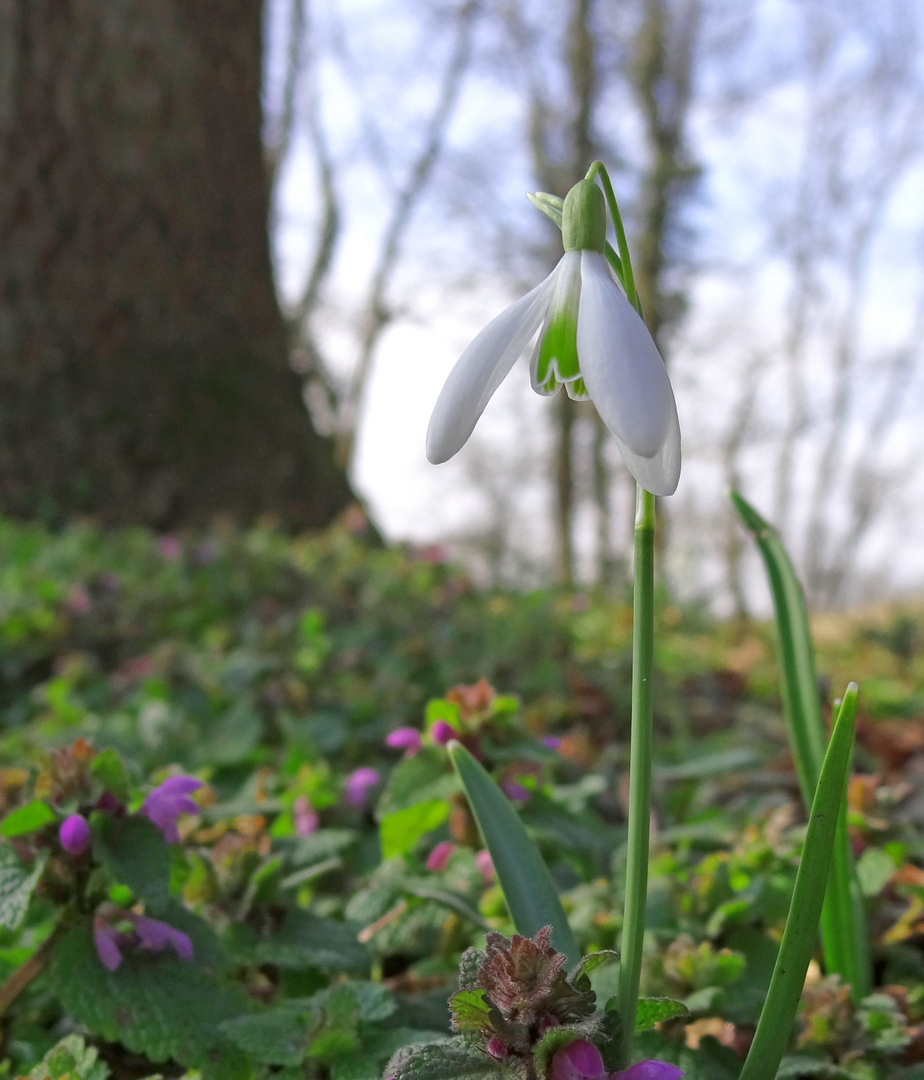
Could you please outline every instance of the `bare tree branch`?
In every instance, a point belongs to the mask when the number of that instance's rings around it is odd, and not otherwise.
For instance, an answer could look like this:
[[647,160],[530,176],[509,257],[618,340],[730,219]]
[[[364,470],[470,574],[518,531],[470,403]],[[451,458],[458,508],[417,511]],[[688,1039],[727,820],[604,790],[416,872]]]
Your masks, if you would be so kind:
[[340,461],[349,465],[355,444],[356,421],[377,345],[383,331],[393,317],[386,299],[388,280],[399,257],[401,245],[412,215],[426,186],[443,146],[447,129],[455,109],[471,56],[473,31],[480,5],[478,0],[468,0],[458,9],[455,45],[444,74],[439,96],[425,133],[423,144],[396,199],[384,235],[365,305],[364,325],[355,366],[340,408],[338,450]]

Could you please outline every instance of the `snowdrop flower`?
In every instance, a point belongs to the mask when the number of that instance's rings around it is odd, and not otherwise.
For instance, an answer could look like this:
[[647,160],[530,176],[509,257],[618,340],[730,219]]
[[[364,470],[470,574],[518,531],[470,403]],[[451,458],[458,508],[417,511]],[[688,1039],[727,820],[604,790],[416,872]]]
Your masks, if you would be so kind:
[[490,399],[534,335],[540,330],[530,366],[532,389],[541,394],[553,394],[562,383],[573,400],[590,398],[619,446],[624,463],[639,483],[655,495],[672,495],[678,484],[681,461],[680,428],[671,385],[662,359],[642,319],[620,289],[606,259],[606,207],[601,189],[586,179],[571,189],[563,205],[562,235],[565,253],[548,278],[489,323],[467,348],[451,372],[434,408],[427,435],[427,458],[435,465],[450,459],[465,444]]

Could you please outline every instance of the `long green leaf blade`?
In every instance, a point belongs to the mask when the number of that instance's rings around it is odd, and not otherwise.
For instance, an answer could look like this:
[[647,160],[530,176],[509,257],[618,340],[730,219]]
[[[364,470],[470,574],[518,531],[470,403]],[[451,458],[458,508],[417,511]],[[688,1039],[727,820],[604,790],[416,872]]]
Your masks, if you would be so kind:
[[580,955],[552,878],[537,848],[510,802],[486,771],[467,749],[457,742],[450,742],[447,750],[463,786],[470,806],[493,862],[498,879],[517,931],[532,938],[544,925],[552,925],[551,941],[555,948],[567,956],[569,965],[577,963]]
[[772,594],[778,632],[779,654],[784,676],[781,691],[803,802],[808,811],[816,787],[825,751],[824,723],[820,708],[813,646],[804,595],[793,566],[777,530],[736,492],[731,492],[730,497],[745,526],[754,538],[764,562]]
[[[730,497],[746,528],[752,533],[763,560],[771,590],[777,627],[784,713],[805,808],[808,813],[820,773],[824,752],[825,736],[808,614],[801,585],[777,530],[735,491]],[[871,967],[865,908],[846,829],[845,812],[838,831],[821,922],[821,933],[826,970],[840,975],[850,986],[854,1001],[868,994],[871,988]]]
[[844,696],[824,760],[812,807],[806,838],[785,928],[766,999],[748,1055],[738,1080],[774,1080],[791,1032],[816,937],[833,850],[838,834],[838,824],[844,804],[851,760],[858,686],[851,682]]

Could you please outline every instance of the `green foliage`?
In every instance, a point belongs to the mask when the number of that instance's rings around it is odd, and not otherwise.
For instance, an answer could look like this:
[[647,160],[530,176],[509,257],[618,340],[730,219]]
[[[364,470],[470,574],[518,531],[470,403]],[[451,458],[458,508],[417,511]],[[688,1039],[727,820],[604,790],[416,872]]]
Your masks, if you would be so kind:
[[103,750],[92,759],[89,766],[90,772],[97,779],[104,790],[112,795],[122,803],[126,804],[130,801],[131,793],[130,781],[122,760],[116,751],[111,748]]
[[[197,1067],[214,1080],[244,1080],[254,1073],[250,1061],[221,1030],[223,1022],[252,1010],[245,991],[210,968],[178,958],[168,951],[154,956],[140,951],[126,954],[117,971],[109,972],[99,961],[89,929],[82,926],[69,931],[55,946],[49,969],[50,983],[69,1015],[95,1035],[118,1042],[158,1063],[172,1058],[184,1065]],[[208,936],[204,927],[191,935],[196,946]]]
[[270,1065],[301,1065],[308,1051],[308,1034],[312,1013],[290,1007],[286,1007],[228,1020],[222,1024],[222,1031],[229,1039],[259,1062]]
[[21,806],[5,817],[0,825],[0,836],[7,838],[25,835],[36,831],[56,820],[56,816],[53,810],[42,800],[34,800]]
[[[187,1041],[185,1022],[204,1033],[186,1064],[213,1050],[245,1074],[379,1080],[389,1058],[405,1047],[436,1043],[450,1029],[446,1003],[455,990],[473,990],[484,929],[514,930],[495,878],[476,857],[479,841],[446,750],[429,745],[428,731],[438,719],[453,725],[496,781],[518,780],[527,792],[518,805],[502,802],[540,849],[575,936],[575,955],[613,950],[622,928],[625,821],[622,803],[628,709],[630,611],[593,595],[481,593],[456,568],[395,549],[370,549],[343,529],[295,542],[268,530],[165,538],[79,526],[54,533],[0,521],[0,650],[0,817],[34,823],[0,848],[0,980],[41,970],[6,1009],[6,1046],[11,1074],[30,1072],[65,1031],[89,1018],[88,1038],[113,1038],[105,1054],[118,1075],[120,1053],[160,1054]],[[696,1050],[684,1046],[689,1022],[723,1024],[743,1046],[763,1004],[803,847],[805,825],[779,745],[780,712],[771,627],[716,624],[700,611],[665,604],[658,611],[654,789],[658,828],[653,838],[642,1005],[637,1021],[658,1023],[637,1036],[644,1055],[680,1063],[690,1077],[737,1078],[737,1053],[705,1036]],[[899,771],[919,750],[924,656],[907,620],[924,621],[910,606],[905,624],[844,617],[818,638],[818,673],[838,686],[859,671],[873,676],[858,748],[859,771],[870,777],[851,796],[849,826],[877,936],[877,973],[899,1008],[878,1000],[851,1003],[837,990],[808,985],[784,1072],[867,1080],[915,1080],[911,1038],[924,1017],[920,1001],[921,819]],[[194,938],[192,961],[127,945],[117,972],[107,973],[88,940],[94,920],[135,906]],[[169,845],[136,810],[166,769],[195,771],[205,782],[197,820],[181,821],[181,843]],[[340,797],[347,777],[359,765],[378,769],[382,793],[374,810],[347,806]],[[93,846],[78,859],[61,851],[56,822],[76,811],[92,821]],[[422,732],[426,749],[410,758],[384,746],[387,733],[404,725]],[[582,968],[602,1003],[615,992],[616,965]],[[68,980],[56,952],[82,933],[83,949]],[[444,869],[428,870],[424,859],[441,840],[455,845]],[[132,1022],[117,1029],[114,1001],[125,979]],[[694,1016],[662,1016],[656,997],[681,999]],[[537,736],[562,735],[561,752],[539,746]],[[504,1069],[479,1051],[481,1076]],[[78,733],[96,750],[83,758],[73,743]],[[98,810],[104,790],[123,806]]]
[[273,964],[282,968],[300,970],[314,967],[354,973],[363,973],[368,970],[370,959],[368,952],[357,940],[356,928],[335,920],[318,916],[305,911],[289,910],[279,925],[272,927],[272,931],[260,935],[248,926],[240,925],[234,927],[230,935],[230,941],[235,953],[255,964]]
[[76,1035],[69,1035],[63,1039],[45,1055],[42,1061],[29,1074],[30,1080],[107,1080],[110,1074],[109,1070],[105,1063],[98,1060],[99,1056],[98,1051],[95,1047],[87,1046],[82,1038]]
[[141,817],[116,817],[98,812],[92,820],[93,854],[111,874],[115,881],[128,887],[137,898],[144,900],[149,911],[155,914],[163,911],[170,898],[169,886],[171,861],[169,847],[158,828],[148,819]]
[[823,762],[813,801],[803,857],[800,863],[790,907],[766,1000],[739,1080],[773,1080],[787,1044],[810,959],[825,895],[832,855],[838,833],[838,823],[844,803],[852,753],[858,687],[852,683],[846,691]]
[[530,936],[546,925],[551,925],[555,947],[573,962],[578,959],[578,951],[553,881],[536,847],[507,799],[476,760],[461,744],[453,743],[450,747],[450,755],[462,782],[485,843],[490,853],[515,925],[522,934]]
[[456,1041],[452,1043],[430,1044],[412,1048],[407,1052],[402,1052],[390,1061],[386,1069],[386,1075],[394,1076],[396,1080],[484,1080],[488,1077],[497,1076],[510,1071],[502,1069],[502,1065],[477,1048]]
[[[814,648],[804,596],[792,563],[776,529],[767,522],[739,495],[733,492],[731,498],[744,524],[752,533],[763,558],[774,602],[782,678],[782,693],[790,740],[806,811],[810,810],[821,772],[824,754],[825,734],[819,698]],[[828,971],[842,976],[850,984],[855,997],[863,996],[870,988],[871,978],[867,928],[860,889],[845,824],[846,817],[839,827],[821,922],[821,933]]]
[[492,1011],[497,1012],[486,998],[484,989],[462,989],[450,998],[450,1010],[452,1015],[453,1029],[459,1032],[471,1031],[476,1032],[490,1029]]
[[0,925],[10,930],[17,930],[25,917],[31,897],[42,875],[46,859],[39,859],[31,866],[24,865],[9,844],[0,844]]
[[635,1026],[636,1033],[653,1028],[656,1024],[689,1014],[688,1010],[684,1003],[671,998],[639,998]]

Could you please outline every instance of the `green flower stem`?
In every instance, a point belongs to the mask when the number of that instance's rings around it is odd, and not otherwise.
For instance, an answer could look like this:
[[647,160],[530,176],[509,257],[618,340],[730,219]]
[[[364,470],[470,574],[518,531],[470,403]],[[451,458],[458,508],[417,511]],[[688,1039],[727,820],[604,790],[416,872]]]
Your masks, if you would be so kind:
[[814,796],[805,842],[785,928],[764,1005],[747,1058],[738,1080],[774,1080],[789,1038],[799,1002],[807,968],[813,952],[832,855],[845,800],[851,758],[858,686],[850,682],[837,716]]
[[633,619],[633,647],[630,758],[630,775],[626,891],[617,996],[617,1006],[622,1022],[620,1063],[625,1066],[630,1062],[639,990],[647,895],[652,754],[652,699],[655,520],[655,496],[638,486],[635,529],[635,573]]

